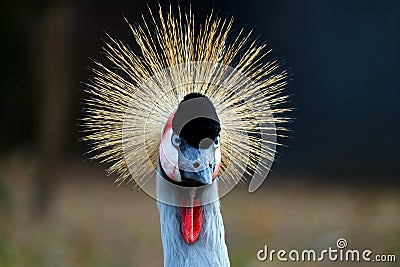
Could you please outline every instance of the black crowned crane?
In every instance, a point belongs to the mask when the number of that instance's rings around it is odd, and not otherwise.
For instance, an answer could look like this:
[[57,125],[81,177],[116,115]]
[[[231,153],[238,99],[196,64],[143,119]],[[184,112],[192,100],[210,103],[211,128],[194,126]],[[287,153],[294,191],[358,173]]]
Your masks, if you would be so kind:
[[240,30],[235,37],[230,32],[233,20],[224,20],[211,15],[199,27],[195,25],[191,10],[186,13],[178,9],[175,17],[172,11],[164,12],[160,6],[156,16],[150,11],[150,19],[134,26],[129,24],[139,49],[132,50],[120,41],[110,37],[104,48],[107,65],[95,60],[94,75],[87,85],[84,115],[82,122],[86,135],[83,139],[90,142],[94,158],[110,164],[108,172],[118,174],[117,185],[132,183],[157,199],[160,215],[161,231],[165,266],[230,266],[223,222],[220,210],[219,197],[227,192],[246,175],[253,175],[249,191],[253,191],[260,185],[271,165],[274,157],[277,132],[286,129],[274,126],[288,121],[281,114],[289,110],[281,107],[287,97],[282,94],[285,84],[286,72],[280,71],[277,62],[263,62],[265,45],[249,41],[250,34],[245,35]]

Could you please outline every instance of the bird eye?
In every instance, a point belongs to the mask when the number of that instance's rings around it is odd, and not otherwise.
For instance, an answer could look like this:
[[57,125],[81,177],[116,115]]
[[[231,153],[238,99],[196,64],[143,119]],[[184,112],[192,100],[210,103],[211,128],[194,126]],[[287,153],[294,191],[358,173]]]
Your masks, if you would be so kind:
[[181,144],[181,140],[179,136],[180,135],[174,134],[171,139],[172,144],[177,147]]
[[220,143],[220,137],[218,136],[214,141],[214,147],[217,148],[219,147]]

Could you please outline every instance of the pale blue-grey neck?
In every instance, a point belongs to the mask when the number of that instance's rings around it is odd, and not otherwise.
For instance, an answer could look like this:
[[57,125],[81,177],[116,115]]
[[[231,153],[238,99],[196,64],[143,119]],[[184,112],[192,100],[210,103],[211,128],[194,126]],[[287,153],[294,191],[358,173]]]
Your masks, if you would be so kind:
[[[165,267],[203,267],[207,266],[220,267],[226,267],[230,266],[227,248],[225,241],[225,234],[222,216],[220,210],[220,204],[218,199],[203,205],[204,216],[202,228],[199,237],[194,243],[190,244],[186,243],[183,238],[181,232],[181,215],[179,206],[167,204],[158,200],[158,206],[160,214],[161,232]],[[165,179],[157,174],[157,195],[163,196],[163,199],[169,200],[164,195],[174,195],[170,188],[165,186]],[[217,193],[217,187],[215,181],[215,185],[211,189],[201,193],[213,195]],[[210,195],[204,199],[214,199]]]
[[225,242],[225,235],[223,222],[221,214],[219,201],[217,201],[203,206],[204,214],[203,225],[198,239],[193,244],[188,244],[182,239],[181,230],[180,207],[178,207],[158,202],[160,214],[161,232],[164,257],[164,267],[203,267],[207,266],[220,267],[225,267],[230,266],[227,249]]

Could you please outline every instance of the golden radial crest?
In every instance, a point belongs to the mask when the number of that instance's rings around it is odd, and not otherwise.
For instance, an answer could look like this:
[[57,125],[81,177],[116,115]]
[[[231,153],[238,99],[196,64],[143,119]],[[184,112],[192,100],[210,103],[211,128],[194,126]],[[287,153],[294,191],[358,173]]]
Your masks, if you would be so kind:
[[[198,92],[208,97],[214,104],[221,122],[221,146],[222,162],[220,180],[237,183],[246,174],[262,177],[269,169],[275,156],[276,136],[282,136],[286,129],[281,125],[290,120],[282,114],[290,110],[282,107],[288,96],[283,93],[287,75],[285,71],[280,69],[277,61],[265,62],[264,57],[271,51],[266,49],[266,45],[251,40],[251,34],[244,34],[242,29],[235,36],[231,31],[233,19],[221,19],[211,13],[201,25],[196,25],[192,11],[184,12],[180,10],[175,15],[170,9],[166,12],[160,7],[156,15],[150,10],[149,20],[144,19],[140,25],[134,26],[128,23],[133,33],[134,39],[140,49],[133,51],[121,41],[110,36],[103,49],[107,58],[107,62],[94,61],[93,78],[87,85],[87,96],[84,102],[86,107],[82,121],[85,134],[84,140],[89,141],[91,145],[90,152],[93,158],[109,164],[108,172],[117,174],[116,184],[135,183],[139,184],[157,169],[159,143],[164,126],[170,115],[174,112],[185,95],[192,92]],[[259,181],[253,189],[259,186]]]

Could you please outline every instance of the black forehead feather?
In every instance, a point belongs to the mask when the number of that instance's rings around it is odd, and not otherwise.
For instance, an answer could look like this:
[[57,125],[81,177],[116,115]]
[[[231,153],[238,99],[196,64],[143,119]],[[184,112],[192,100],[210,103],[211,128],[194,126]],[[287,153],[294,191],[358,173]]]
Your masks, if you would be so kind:
[[210,100],[202,94],[196,93],[193,93],[186,95],[179,105],[172,122],[173,130],[189,143],[191,146],[198,147],[201,140],[208,138],[214,140],[219,134],[221,129],[219,119],[214,106]]

